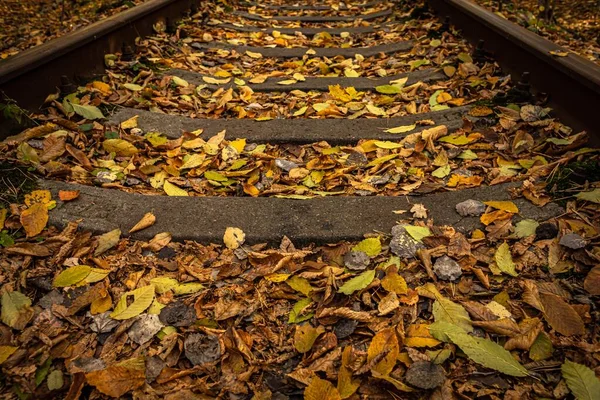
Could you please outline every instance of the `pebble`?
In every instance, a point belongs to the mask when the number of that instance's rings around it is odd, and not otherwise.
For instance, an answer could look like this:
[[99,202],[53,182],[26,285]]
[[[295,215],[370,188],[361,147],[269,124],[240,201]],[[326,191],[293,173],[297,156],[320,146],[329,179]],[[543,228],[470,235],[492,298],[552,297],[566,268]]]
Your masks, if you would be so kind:
[[586,242],[580,235],[573,233],[569,233],[562,236],[559,243],[561,245],[571,249],[580,249],[585,247],[587,243]]
[[389,246],[391,251],[396,255],[401,258],[415,258],[418,250],[425,247],[420,243],[411,237],[401,225],[397,225],[392,228],[392,234],[393,236]]
[[462,275],[462,270],[459,264],[455,260],[445,255],[436,260],[433,266],[433,270],[439,279],[450,281],[456,280],[458,278]]
[[485,204],[477,200],[469,199],[457,204],[456,205],[456,210],[460,215],[464,217],[471,216],[480,216],[485,212],[486,208]]
[[289,172],[291,169],[296,168],[299,166],[297,163],[287,160],[279,158],[275,160],[275,165],[281,169],[287,172]]
[[351,251],[346,253],[344,257],[344,263],[345,267],[351,270],[357,271],[361,271],[366,269],[370,262],[370,258],[365,252],[361,251]]

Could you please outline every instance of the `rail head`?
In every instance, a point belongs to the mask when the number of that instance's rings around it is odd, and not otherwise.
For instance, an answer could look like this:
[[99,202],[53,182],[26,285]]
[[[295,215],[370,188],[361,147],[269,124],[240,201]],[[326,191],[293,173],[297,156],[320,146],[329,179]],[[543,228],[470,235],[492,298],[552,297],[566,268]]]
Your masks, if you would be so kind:
[[[448,7],[463,14],[468,18],[475,21],[498,34],[542,61],[550,68],[558,70],[574,79],[596,92],[600,95],[600,66],[560,46],[555,43],[536,34],[489,11],[470,0],[429,0],[433,3],[444,3]],[[570,53],[565,57],[552,56],[551,51],[562,51]]]

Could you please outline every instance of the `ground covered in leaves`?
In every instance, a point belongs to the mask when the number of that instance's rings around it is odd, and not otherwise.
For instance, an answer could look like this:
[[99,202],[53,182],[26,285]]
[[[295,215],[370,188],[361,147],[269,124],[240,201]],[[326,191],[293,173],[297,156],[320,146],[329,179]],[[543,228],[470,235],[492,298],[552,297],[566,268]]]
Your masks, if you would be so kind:
[[[158,28],[155,36],[140,41],[132,59],[108,54],[106,78],[81,85],[76,92],[50,95],[44,114],[34,116],[40,125],[0,143],[0,201],[0,393],[3,398],[263,399],[520,399],[537,398],[597,400],[600,393],[600,343],[598,299],[600,292],[600,184],[598,151],[586,146],[586,132],[575,132],[555,119],[540,99],[518,90],[492,60],[474,52],[456,33],[418,7],[399,7],[391,18],[396,21],[386,33],[307,37],[270,32],[236,32],[223,28],[223,22],[242,23],[226,3],[210,3],[212,7],[182,21],[174,33]],[[78,182],[118,190],[175,196],[280,196],[301,199],[326,195],[401,195],[460,189],[517,180],[523,183],[513,192],[541,207],[554,199],[565,207],[565,213],[546,222],[522,218],[514,201],[467,201],[454,205],[457,214],[480,217],[481,227],[469,232],[438,225],[416,196],[411,210],[397,210],[397,225],[389,232],[365,232],[365,240],[296,248],[293,238],[283,238],[279,247],[246,242],[243,230],[230,226],[219,244],[175,243],[166,231],[145,242],[132,240],[127,234],[146,229],[162,219],[160,209],[146,214],[128,233],[116,230],[101,234],[82,231],[74,220],[61,229],[48,225],[49,213],[60,202],[80,202],[79,192],[35,190],[34,176]],[[276,118],[390,118],[469,105],[461,128],[455,132],[424,117],[413,125],[389,127],[399,140],[367,140],[337,147],[323,141],[304,145],[252,143],[244,139],[226,140],[223,132],[205,141],[196,130],[175,138],[141,129],[136,117],[116,125],[105,122],[115,105],[200,118],[242,118],[266,121]],[[385,77],[430,67],[441,69],[446,79],[409,84],[401,78],[365,91],[334,85],[323,91],[255,92],[247,85],[281,78],[290,87],[310,77]],[[408,52],[370,57],[312,57],[309,47],[360,47],[411,39],[416,45]],[[220,44],[308,48],[304,57],[284,61],[215,46]],[[202,83],[191,83],[168,71],[174,67],[202,73]]]
[[[498,212],[506,213],[501,231],[456,232],[451,226],[437,226],[419,210],[418,218],[408,215],[388,234],[369,234],[362,242],[298,248],[286,237],[278,248],[244,244],[245,232],[233,227],[224,231],[223,244],[173,243],[167,231],[145,243],[122,238],[119,230],[96,236],[77,229],[77,222],[69,223],[62,231],[45,227],[49,211],[57,202],[43,189],[26,194],[24,204],[14,204],[0,212],[2,226],[0,264],[2,271],[0,358],[3,374],[1,391],[6,398],[94,398],[119,397],[129,394],[143,399],[274,398],[336,399],[349,398],[421,398],[424,394],[436,399],[469,398],[567,398],[571,392],[577,399],[598,399],[600,382],[593,371],[600,369],[597,300],[600,284],[597,221],[600,189],[580,193],[561,217],[541,223],[515,219],[518,210],[512,201],[480,203],[471,200],[457,205],[457,212],[485,217]],[[149,212],[131,231],[146,229],[162,216]],[[60,201],[78,201],[76,192],[59,192]]]
[[502,11],[499,11],[497,0],[476,0],[479,4],[499,13],[504,17],[523,26],[532,31],[596,63],[600,63],[600,7],[596,0],[583,0],[557,1],[553,16],[549,21],[540,17],[539,0],[526,0],[504,1]]
[[76,30],[82,27],[128,9],[143,2],[144,0],[2,0],[0,4],[0,24],[2,28],[0,32],[0,61],[20,52]]

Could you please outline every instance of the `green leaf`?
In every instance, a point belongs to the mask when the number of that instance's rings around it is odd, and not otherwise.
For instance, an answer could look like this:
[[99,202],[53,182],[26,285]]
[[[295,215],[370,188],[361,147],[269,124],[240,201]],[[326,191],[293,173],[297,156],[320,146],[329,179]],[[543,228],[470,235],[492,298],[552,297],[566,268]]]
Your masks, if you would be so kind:
[[515,227],[515,237],[522,238],[534,235],[539,224],[538,222],[532,219],[525,219],[518,222]]
[[450,338],[447,335],[448,332],[465,333],[463,329],[451,323],[443,321],[436,321],[429,326],[429,331],[434,338],[441,341],[446,342],[450,342]]
[[140,91],[144,88],[141,86],[136,84],[130,83],[126,83],[122,85],[122,86],[130,90],[135,91]]
[[307,320],[313,317],[314,313],[311,312],[304,314],[305,310],[313,301],[309,298],[305,298],[297,302],[293,307],[291,311],[288,319],[288,323],[299,323]]
[[5,231],[1,231],[0,234],[0,245],[4,247],[8,247],[14,245],[14,240],[12,236],[7,233],[9,232]]
[[149,141],[153,147],[154,147],[160,146],[164,144],[168,141],[168,137],[164,136],[157,132],[150,132],[145,135],[145,139]]
[[600,381],[591,369],[583,365],[566,360],[565,362],[561,367],[562,375],[571,391],[577,400],[600,400]]
[[433,171],[431,175],[438,178],[443,178],[447,176],[451,171],[451,167],[449,165],[445,165],[445,166],[440,167]]
[[73,108],[74,112],[86,119],[92,120],[97,119],[101,119],[105,118],[101,111],[95,106],[87,105],[82,105],[71,103],[71,105]]
[[11,292],[6,292],[2,295],[1,302],[1,321],[10,327],[19,330],[23,330],[35,312],[31,307],[31,300],[23,294],[17,291],[13,291]]
[[459,60],[465,63],[472,63],[473,61],[472,57],[468,54],[463,52],[464,53],[460,53],[457,57]]
[[227,181],[227,177],[215,171],[207,171],[204,173],[204,177],[209,180],[220,182]]
[[512,276],[516,276],[518,275],[515,264],[514,264],[508,243],[504,242],[497,250],[494,256],[497,265],[500,270],[505,273]]
[[493,369],[508,375],[520,377],[527,376],[528,372],[511,354],[501,346],[487,339],[473,337],[465,332],[447,331],[446,334],[452,342],[456,345],[473,361],[488,368]]
[[539,361],[547,359],[551,357],[554,351],[553,345],[551,340],[546,333],[542,331],[538,335],[531,347],[529,351],[529,357],[535,361]]
[[375,88],[376,91],[383,94],[397,94],[402,92],[402,88],[392,85],[380,85]]
[[374,238],[368,238],[363,240],[351,249],[354,251],[361,251],[365,253],[370,257],[376,257],[381,251],[381,242],[379,236]]
[[472,332],[473,330],[472,324],[468,313],[462,305],[455,303],[450,300],[440,296],[433,304],[433,314],[436,322],[446,322],[454,325],[460,328],[466,332]]
[[422,242],[422,239],[431,235],[431,230],[427,227],[416,226],[410,225],[403,225],[403,226],[408,234],[414,239],[419,242]]
[[63,374],[61,370],[54,370],[48,375],[47,384],[48,388],[51,392],[53,390],[57,390],[63,387],[64,383],[63,376]]
[[600,204],[600,189],[596,189],[592,191],[582,192],[581,192],[575,195],[576,198],[582,200],[593,202],[599,204]]
[[35,382],[36,386],[39,386],[46,378],[49,372],[52,365],[52,360],[53,359],[49,358],[36,370],[35,377]]
[[348,295],[350,295],[356,291],[361,290],[367,287],[373,280],[375,276],[375,270],[368,270],[353,278],[344,283],[338,290],[338,293],[342,293]]
[[461,159],[468,160],[477,159],[478,157],[476,153],[475,153],[471,150],[466,150],[462,152],[456,157]]
[[288,279],[284,282],[287,284],[293,289],[307,296],[308,296],[313,289],[308,280],[304,278],[297,276],[293,276]]
[[429,100],[429,104],[432,108],[433,107],[439,104],[437,100],[438,96],[444,91],[442,90],[437,90],[430,96]]
[[[151,284],[126,293],[122,295],[114,310],[110,315],[111,318],[121,320],[132,318],[140,314],[150,306],[154,298],[155,287]],[[133,302],[128,306],[128,297],[133,297]]]
[[90,266],[84,265],[78,265],[76,266],[70,267],[63,271],[58,274],[55,278],[53,282],[53,287],[67,287],[75,285],[80,282],[84,280],[90,273],[92,269]]
[[181,78],[176,76],[171,76],[173,83],[180,87],[185,87],[189,86],[189,83],[185,80]]

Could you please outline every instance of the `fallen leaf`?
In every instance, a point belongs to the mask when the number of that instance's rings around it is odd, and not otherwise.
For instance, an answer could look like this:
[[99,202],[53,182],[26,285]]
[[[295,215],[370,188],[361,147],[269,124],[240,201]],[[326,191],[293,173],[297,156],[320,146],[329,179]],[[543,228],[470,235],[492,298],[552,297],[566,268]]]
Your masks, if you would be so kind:
[[373,280],[375,276],[375,270],[368,270],[353,278],[347,281],[338,289],[338,293],[342,293],[348,295],[350,295],[356,291],[361,290],[367,287]]
[[140,387],[145,383],[145,365],[143,356],[138,358],[130,359],[111,366],[105,369],[97,370],[85,374],[88,383],[93,386],[100,392],[114,398],[120,398],[127,393]]
[[94,252],[94,256],[98,256],[102,254],[113,247],[118,243],[120,239],[121,233],[120,229],[116,229],[111,231],[97,237],[97,242],[98,244]]
[[227,227],[223,239],[223,240],[228,249],[236,249],[244,243],[245,239],[245,233],[239,228],[231,227]]
[[78,198],[80,194],[80,190],[66,191],[60,190],[58,194],[61,201],[66,202],[74,200]]
[[296,326],[294,337],[294,346],[299,353],[306,353],[311,350],[314,343],[320,334],[324,333],[325,331],[324,327],[320,326],[316,328],[309,324],[305,324]]
[[189,196],[188,192],[171,183],[168,181],[164,181],[163,188],[163,189],[168,196],[176,196],[174,197],[180,196],[178,197],[185,196]]
[[372,367],[371,370],[385,376],[390,374],[396,363],[399,352],[399,344],[394,328],[387,328],[378,332],[373,338],[367,350],[367,362],[370,362],[379,357],[383,353],[386,355]]
[[577,400],[596,400],[600,399],[600,381],[597,377],[594,371],[584,365],[565,360],[561,367],[561,373],[567,384],[567,385]]
[[[154,295],[155,289],[154,285],[147,285],[129,292],[124,293],[121,297],[110,316],[112,319],[123,320],[135,317],[145,311],[150,306],[154,299]],[[128,298],[132,298],[133,300],[129,305]]]
[[321,379],[317,376],[312,378],[310,384],[306,388],[304,394],[304,400],[340,400],[342,399],[338,391],[334,385],[330,382],[326,380]]
[[544,316],[552,328],[561,334],[566,336],[579,335],[585,334],[586,331],[584,323],[579,314],[565,301],[560,296],[550,293],[539,293],[540,300],[543,306]]
[[504,242],[503,244],[499,246],[495,253],[494,258],[499,269],[503,272],[509,275],[514,276],[518,275],[515,264],[514,264],[508,243]]
[[17,330],[23,330],[34,314],[34,311],[31,307],[31,300],[23,294],[17,291],[7,292],[9,291],[3,293],[0,301],[1,303],[1,319],[3,323]]
[[32,237],[37,235],[41,233],[45,228],[49,218],[47,205],[42,203],[33,203],[32,206],[23,211],[20,216],[20,221],[22,225],[25,230],[27,237]]
[[156,219],[156,216],[151,212],[147,212],[137,224],[129,230],[129,233],[137,232],[138,231],[145,229],[151,226],[155,223]]

